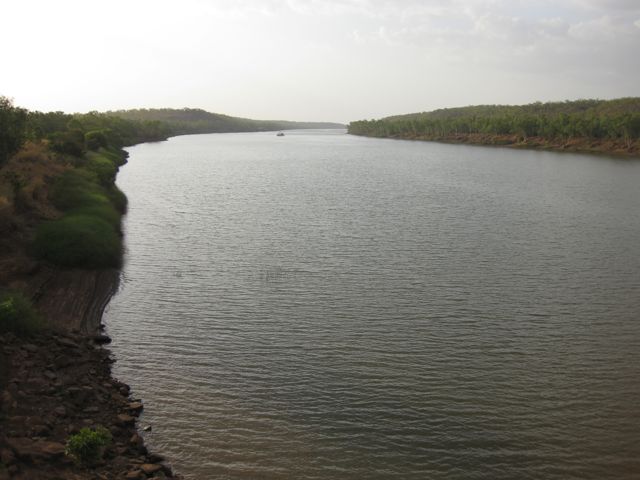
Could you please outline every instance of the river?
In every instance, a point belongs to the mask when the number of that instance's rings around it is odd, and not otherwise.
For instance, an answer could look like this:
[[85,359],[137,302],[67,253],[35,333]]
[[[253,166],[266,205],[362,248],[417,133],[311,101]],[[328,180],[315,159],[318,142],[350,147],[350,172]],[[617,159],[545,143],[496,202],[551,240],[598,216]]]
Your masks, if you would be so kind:
[[193,135],[131,147],[129,163],[119,172],[118,183],[131,202],[124,226],[127,248],[120,290],[104,314],[116,361],[113,372],[146,402],[141,425],[153,425],[146,442],[188,479],[361,479],[372,480],[475,479],[632,479],[640,473],[640,161],[583,155],[355,137],[338,130],[231,134]]

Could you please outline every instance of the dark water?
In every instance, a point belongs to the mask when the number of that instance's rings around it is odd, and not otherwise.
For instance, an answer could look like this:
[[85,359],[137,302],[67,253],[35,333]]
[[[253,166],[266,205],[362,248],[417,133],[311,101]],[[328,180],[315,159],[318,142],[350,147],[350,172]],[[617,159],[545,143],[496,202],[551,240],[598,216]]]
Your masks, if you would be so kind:
[[143,424],[153,424],[150,446],[172,459],[177,470],[192,479],[640,479],[640,162],[587,156],[372,139],[320,131],[292,132],[278,139],[273,133],[187,136],[131,148],[130,161],[117,180],[131,201],[125,227],[128,252],[122,289],[109,305],[106,320],[118,361],[114,370],[146,402]]

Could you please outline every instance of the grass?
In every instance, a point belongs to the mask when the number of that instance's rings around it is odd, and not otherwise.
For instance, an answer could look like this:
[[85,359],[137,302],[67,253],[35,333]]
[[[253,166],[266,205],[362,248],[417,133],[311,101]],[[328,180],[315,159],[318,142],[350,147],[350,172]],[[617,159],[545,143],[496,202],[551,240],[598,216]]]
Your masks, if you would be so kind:
[[4,292],[0,294],[0,332],[11,332],[18,335],[26,336],[34,334],[40,331],[44,328],[44,322],[33,306],[30,300],[22,294],[17,292]]

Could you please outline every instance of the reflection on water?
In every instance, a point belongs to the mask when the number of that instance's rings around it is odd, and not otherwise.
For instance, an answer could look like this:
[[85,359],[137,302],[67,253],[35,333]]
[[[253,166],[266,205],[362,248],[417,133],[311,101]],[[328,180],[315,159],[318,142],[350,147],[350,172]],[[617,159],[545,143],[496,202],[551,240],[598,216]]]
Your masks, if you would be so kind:
[[186,136],[135,147],[117,182],[131,199],[126,224],[127,258],[122,289],[107,309],[106,320],[118,361],[114,370],[146,403],[142,422],[153,424],[150,445],[173,460],[176,468],[188,478],[269,479],[499,479],[634,478],[640,471],[638,432],[640,413],[640,256],[637,249],[640,236],[640,162],[572,155],[358,138],[335,132],[290,132],[283,141],[271,133]]

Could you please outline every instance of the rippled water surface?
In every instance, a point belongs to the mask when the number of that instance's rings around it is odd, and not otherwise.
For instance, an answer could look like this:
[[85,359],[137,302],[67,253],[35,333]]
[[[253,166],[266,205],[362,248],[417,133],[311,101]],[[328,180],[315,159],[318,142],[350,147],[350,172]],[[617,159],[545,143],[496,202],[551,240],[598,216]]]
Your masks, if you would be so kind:
[[127,253],[121,290],[109,306],[105,317],[116,357],[115,374],[130,384],[147,405],[141,423],[154,426],[147,441],[189,479],[623,479],[640,478],[640,162],[575,155],[352,137],[340,131],[299,132],[276,138],[274,133],[195,135],[134,147],[117,180],[131,202],[125,222]]

